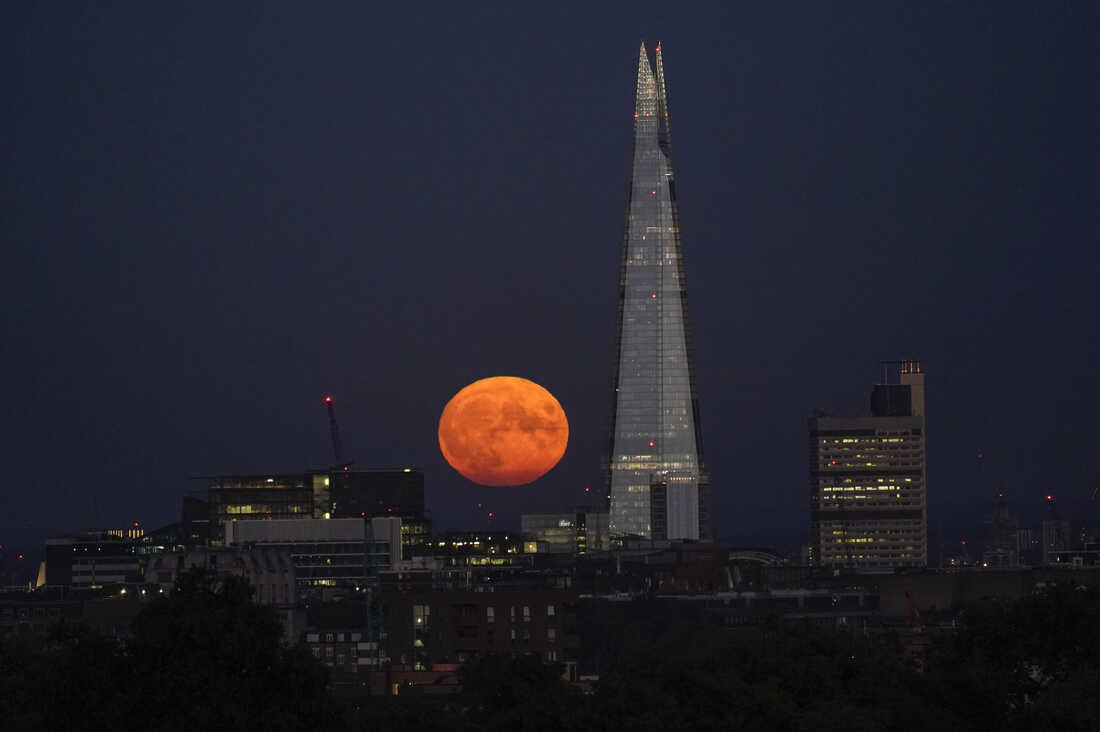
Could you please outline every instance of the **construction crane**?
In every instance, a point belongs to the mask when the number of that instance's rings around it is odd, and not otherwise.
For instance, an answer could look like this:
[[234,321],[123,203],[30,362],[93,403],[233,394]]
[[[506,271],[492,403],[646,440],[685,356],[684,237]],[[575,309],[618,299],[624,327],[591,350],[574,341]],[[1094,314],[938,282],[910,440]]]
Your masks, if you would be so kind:
[[350,463],[346,461],[334,409],[334,401],[332,395],[326,395],[323,399],[327,409],[329,422],[332,446],[337,468],[346,471],[349,469]]
[[[363,589],[365,596],[363,603],[365,637],[369,650],[373,651],[375,657],[380,663],[384,655],[381,644],[382,636],[380,629],[380,612],[375,591],[377,580],[373,551],[375,539],[370,515],[362,511],[364,526]],[[335,414],[334,399],[330,393],[322,398],[328,413],[331,439],[333,451],[336,462],[332,472],[342,471],[343,477],[342,483],[346,495],[349,487],[348,482],[351,461],[346,460]],[[335,475],[330,476],[335,480]]]

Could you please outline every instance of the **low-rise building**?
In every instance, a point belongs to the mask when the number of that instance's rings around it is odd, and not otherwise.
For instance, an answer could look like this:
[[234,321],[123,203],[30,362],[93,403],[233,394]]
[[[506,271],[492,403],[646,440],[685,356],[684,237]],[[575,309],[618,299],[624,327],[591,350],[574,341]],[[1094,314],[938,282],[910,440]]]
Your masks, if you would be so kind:
[[392,670],[428,671],[447,664],[461,664],[488,654],[512,655],[535,654],[545,662],[563,664],[567,675],[574,672],[578,642],[575,634],[573,609],[578,597],[577,592],[557,590],[530,590],[486,592],[460,590],[436,592],[383,592],[382,601],[387,636],[386,649]]

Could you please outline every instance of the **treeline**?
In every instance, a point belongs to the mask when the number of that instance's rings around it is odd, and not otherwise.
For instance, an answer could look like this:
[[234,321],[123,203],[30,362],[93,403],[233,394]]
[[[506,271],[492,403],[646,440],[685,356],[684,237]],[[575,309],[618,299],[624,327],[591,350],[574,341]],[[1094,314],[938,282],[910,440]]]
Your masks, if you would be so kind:
[[600,680],[589,695],[562,681],[559,668],[542,664],[537,657],[487,657],[462,669],[463,692],[447,699],[402,696],[368,700],[359,706],[333,697],[325,668],[305,650],[283,646],[278,619],[270,609],[253,603],[243,580],[216,578],[202,571],[184,575],[175,593],[152,602],[135,620],[132,637],[124,645],[78,626],[59,625],[44,646],[7,641],[0,652],[0,726],[11,729],[122,730],[300,730],[703,730],[1055,730],[1100,729],[1100,597],[1096,590],[1054,586],[1018,602],[988,601],[965,609],[958,631],[934,637],[921,673],[905,661],[894,636],[830,632],[797,623],[775,622],[734,632],[658,606],[639,602],[614,615],[578,612],[579,631],[599,666]]

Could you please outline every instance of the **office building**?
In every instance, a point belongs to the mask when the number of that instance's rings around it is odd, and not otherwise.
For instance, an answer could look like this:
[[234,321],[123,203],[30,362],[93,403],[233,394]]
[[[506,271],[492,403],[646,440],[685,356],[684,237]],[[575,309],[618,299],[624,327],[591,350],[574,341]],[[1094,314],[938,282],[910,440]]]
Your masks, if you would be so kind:
[[379,517],[400,517],[402,521],[404,555],[409,556],[426,545],[431,533],[431,523],[425,517],[423,472],[412,468],[316,471],[286,474],[274,473],[210,476],[202,479],[208,481],[205,524],[195,515],[205,504],[192,497],[184,500],[184,536],[196,535],[205,529],[207,540],[218,546],[224,539],[226,524],[231,521],[331,519]]
[[303,520],[231,521],[225,525],[224,546],[236,548],[248,547],[283,551],[288,554],[295,570],[299,595],[308,595],[313,588],[336,587],[351,589],[365,586],[376,578],[378,573],[395,567],[401,561],[401,519],[392,517],[365,519],[307,519]]
[[607,512],[596,512],[587,506],[582,506],[569,513],[551,514],[521,514],[521,534],[524,541],[524,553],[536,553],[584,554],[591,551],[605,551],[609,549],[608,516]]
[[865,416],[833,416],[822,414],[809,418],[809,489],[811,520],[811,553],[819,565],[868,570],[887,570],[903,567],[923,567],[927,565],[927,526],[924,374],[918,361],[904,361],[887,364],[897,375],[897,382],[876,384],[871,396],[872,414]]
[[617,341],[612,414],[605,477],[610,506],[609,528],[612,536],[652,536],[650,494],[654,474],[677,473],[677,489],[665,495],[676,504],[664,509],[674,515],[691,514],[695,519],[667,527],[670,539],[713,539],[711,488],[703,458],[698,397],[694,372],[676,186],[672,162],[669,109],[661,48],[658,44],[653,66],[643,45],[639,54],[633,122],[634,141],[632,181],[621,253],[617,322]]
[[45,586],[92,589],[114,584],[130,584],[143,582],[144,548],[141,541],[142,533],[139,529],[128,528],[89,533],[81,536],[51,538],[46,540]]
[[313,482],[310,474],[283,474],[223,475],[208,477],[207,504],[209,515],[207,528],[210,541],[216,545],[221,544],[226,524],[233,520],[300,519],[312,518],[313,512]]

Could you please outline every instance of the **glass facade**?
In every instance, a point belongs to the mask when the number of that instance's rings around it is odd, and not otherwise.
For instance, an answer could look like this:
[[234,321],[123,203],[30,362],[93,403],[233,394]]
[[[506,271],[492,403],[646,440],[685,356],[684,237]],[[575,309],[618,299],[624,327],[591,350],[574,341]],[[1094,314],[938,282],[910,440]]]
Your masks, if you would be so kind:
[[670,471],[694,477],[697,521],[678,538],[712,538],[709,509],[709,483],[704,473],[687,309],[687,298],[671,150],[668,104],[660,44],[656,47],[655,75],[644,46],[640,50],[636,87],[632,181],[623,241],[619,283],[617,360],[606,479],[610,504],[610,534],[651,537],[650,486],[654,476]]

